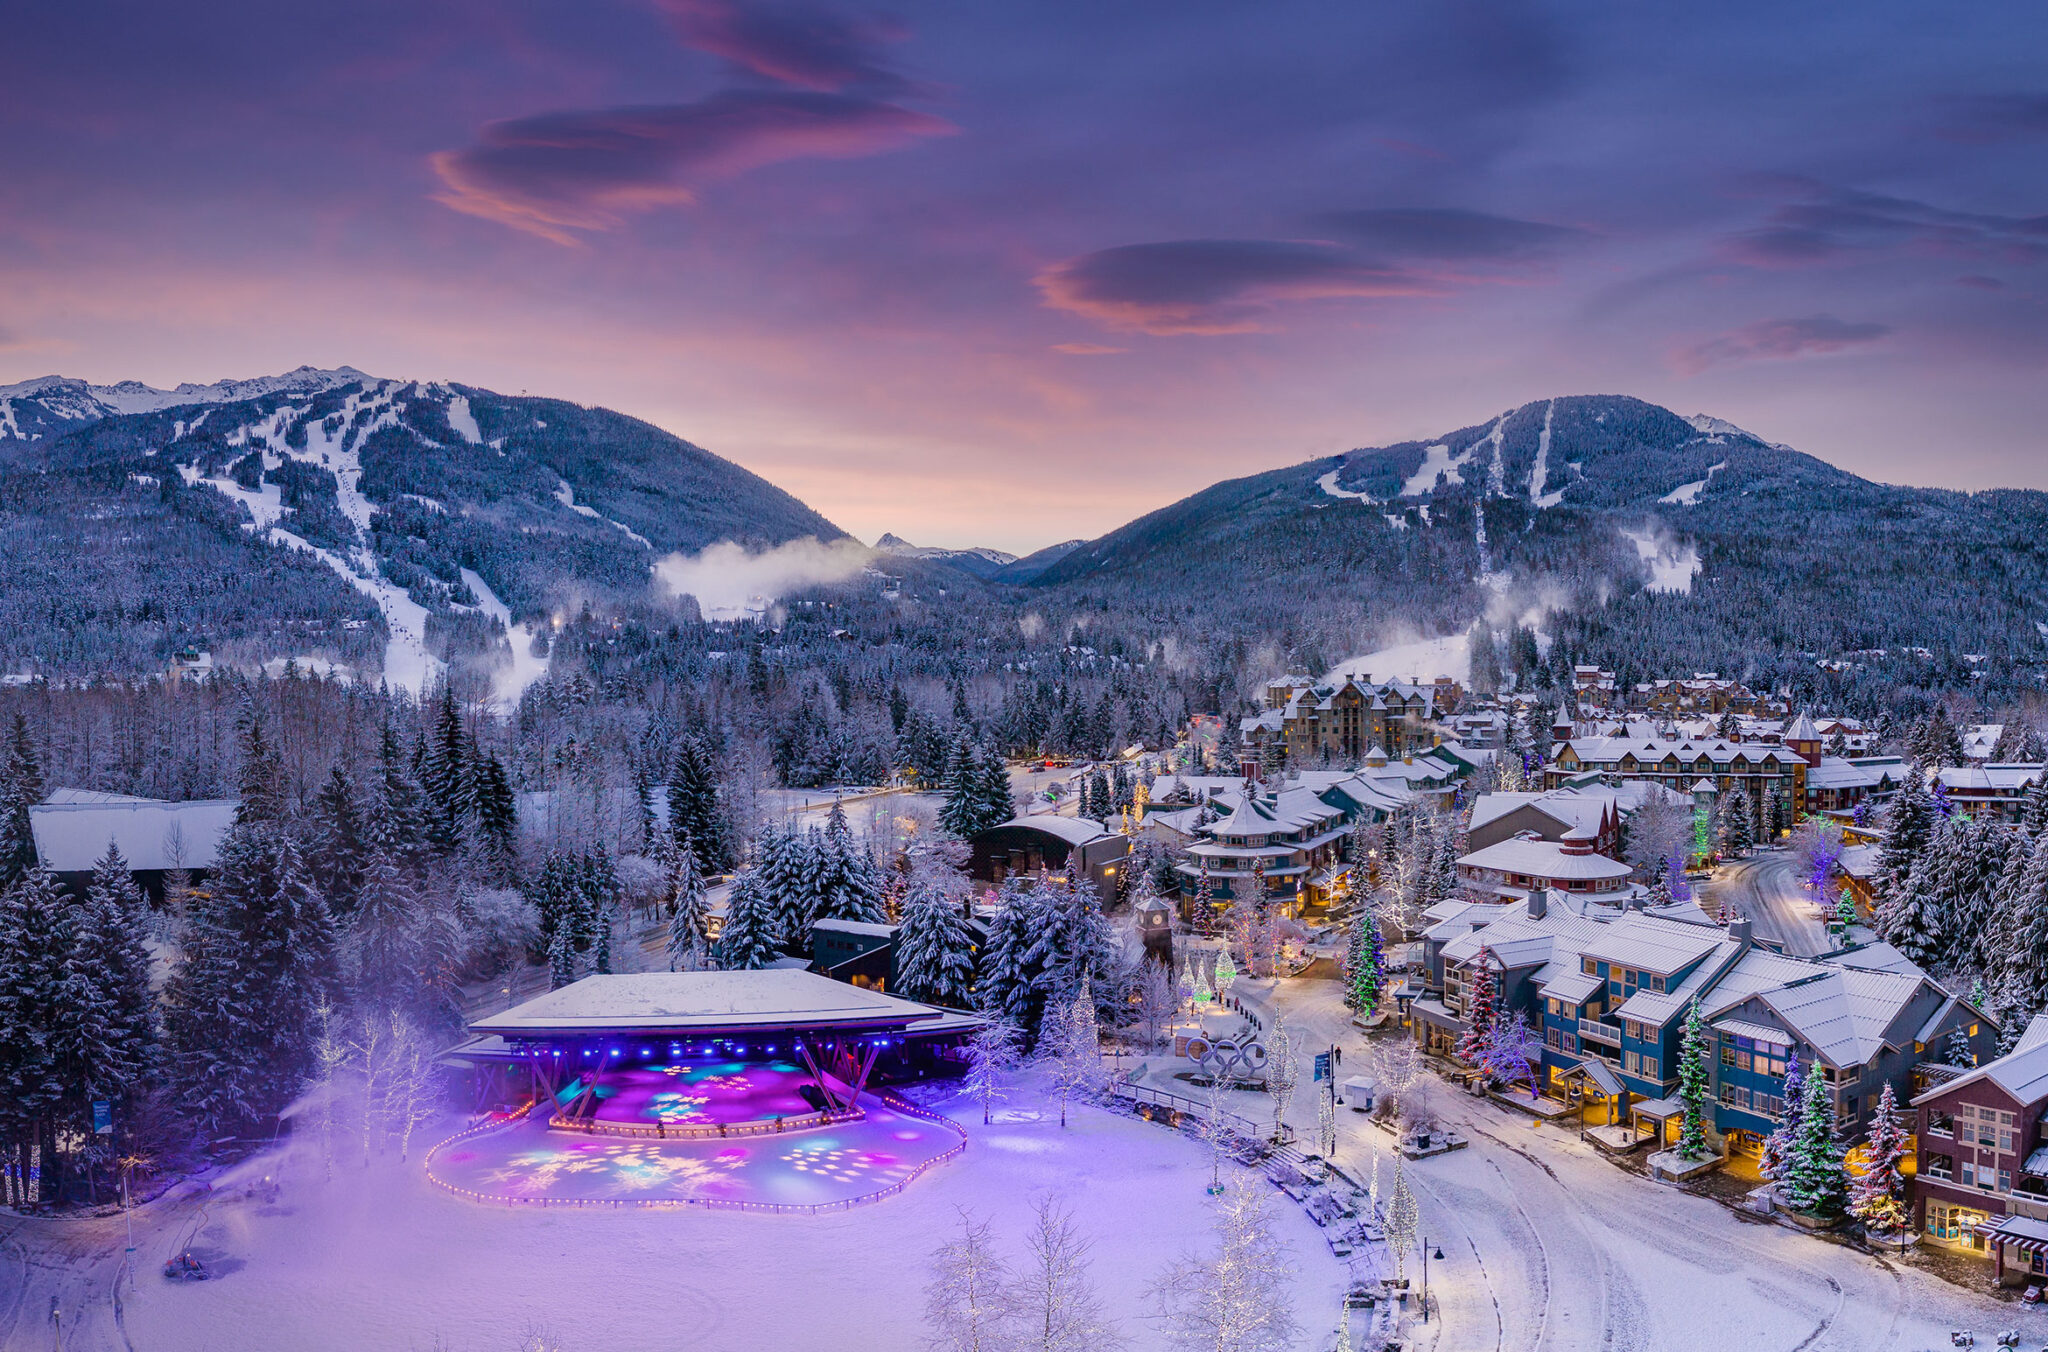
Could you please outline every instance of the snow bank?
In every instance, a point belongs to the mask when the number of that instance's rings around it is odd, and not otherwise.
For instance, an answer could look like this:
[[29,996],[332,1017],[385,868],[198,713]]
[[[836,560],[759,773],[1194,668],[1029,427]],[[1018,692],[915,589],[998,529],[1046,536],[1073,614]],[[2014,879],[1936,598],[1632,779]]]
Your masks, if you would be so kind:
[[548,674],[549,658],[533,654],[536,630],[530,625],[514,622],[509,608],[473,569],[462,568],[461,577],[483,611],[505,625],[512,652],[511,664],[496,671],[493,677],[493,700],[509,712],[527,688]]

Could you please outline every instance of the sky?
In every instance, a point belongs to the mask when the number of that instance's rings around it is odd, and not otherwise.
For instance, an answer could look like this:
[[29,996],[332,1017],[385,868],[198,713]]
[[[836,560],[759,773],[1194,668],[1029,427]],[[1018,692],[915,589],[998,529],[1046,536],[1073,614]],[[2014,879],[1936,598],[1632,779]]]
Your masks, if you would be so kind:
[[1525,401],[1563,394],[1627,394],[1724,418],[1874,479],[1951,487],[2048,486],[2048,25],[2027,3],[1549,4],[1446,0],[791,3],[726,0],[154,3],[15,5],[0,61],[0,383],[51,373],[165,385],[333,365],[597,403],[642,417],[772,479],[860,537],[1017,550],[1099,533],[1222,478],[1471,425]]

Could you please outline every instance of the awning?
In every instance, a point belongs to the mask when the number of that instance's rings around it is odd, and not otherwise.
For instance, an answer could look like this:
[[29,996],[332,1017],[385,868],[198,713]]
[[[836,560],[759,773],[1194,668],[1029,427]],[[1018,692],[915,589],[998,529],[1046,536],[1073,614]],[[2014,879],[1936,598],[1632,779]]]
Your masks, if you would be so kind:
[[1660,1122],[1679,1115],[1685,1111],[1685,1105],[1683,1101],[1674,1097],[1641,1101],[1631,1105],[1631,1111],[1643,1117]]
[[2022,1164],[2022,1172],[2039,1177],[2048,1178],[2048,1146],[2044,1146],[2032,1152]]
[[1376,1084],[1374,1080],[1365,1076],[1353,1076],[1341,1081],[1341,1088],[1348,1093],[1356,1093],[1371,1096],[1376,1094]]
[[1978,1235],[2006,1248],[2032,1254],[2048,1254],[2048,1222],[2017,1216],[2007,1216],[1995,1223],[1980,1223],[1974,1228]]
[[1589,1056],[1564,1074],[1566,1078],[1583,1073],[1603,1092],[1611,1097],[1616,1097],[1625,1092],[1625,1087],[1612,1070],[1603,1061]]
[[1716,1031],[1763,1041],[1779,1047],[1791,1046],[1793,1035],[1780,1028],[1734,1019],[1716,1020],[1712,1026]]

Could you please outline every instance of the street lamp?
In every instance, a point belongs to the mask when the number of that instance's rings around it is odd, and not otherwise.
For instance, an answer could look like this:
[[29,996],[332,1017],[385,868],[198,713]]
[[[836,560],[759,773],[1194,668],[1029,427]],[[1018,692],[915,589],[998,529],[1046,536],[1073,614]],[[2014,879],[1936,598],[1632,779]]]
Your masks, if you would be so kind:
[[1435,1246],[1434,1254],[1430,1253],[1432,1247],[1426,1237],[1421,1237],[1420,1248],[1423,1266],[1423,1278],[1421,1296],[1422,1319],[1425,1324],[1429,1321],[1429,1294],[1428,1271],[1429,1263],[1432,1257],[1437,1261],[1444,1261],[1444,1255],[1440,1246]]

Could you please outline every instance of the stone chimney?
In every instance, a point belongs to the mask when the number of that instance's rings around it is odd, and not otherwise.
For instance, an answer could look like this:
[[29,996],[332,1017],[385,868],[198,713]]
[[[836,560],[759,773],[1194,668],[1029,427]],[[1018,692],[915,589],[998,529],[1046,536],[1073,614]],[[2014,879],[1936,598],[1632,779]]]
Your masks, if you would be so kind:
[[1746,950],[1752,945],[1753,939],[1752,923],[1749,917],[1740,917],[1730,921],[1728,928],[1728,936]]
[[1547,913],[1548,886],[1539,881],[1529,892],[1527,902],[1527,917],[1534,920],[1544,919]]

